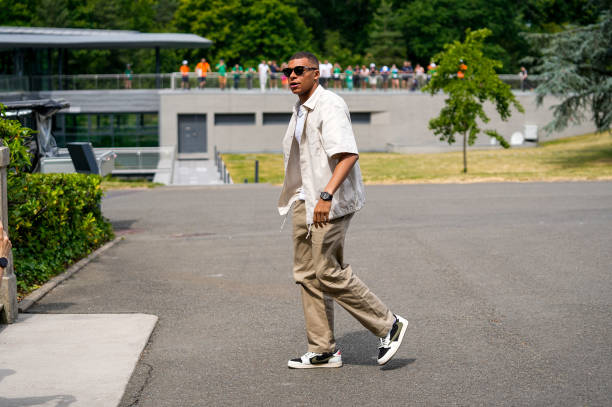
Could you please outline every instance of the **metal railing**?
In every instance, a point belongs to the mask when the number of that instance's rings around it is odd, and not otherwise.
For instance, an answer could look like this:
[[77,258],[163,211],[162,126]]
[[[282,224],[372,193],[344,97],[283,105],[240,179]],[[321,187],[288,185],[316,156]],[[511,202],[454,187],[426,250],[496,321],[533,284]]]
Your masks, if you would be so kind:
[[[221,77],[217,72],[208,73],[204,84],[194,72],[189,73],[185,82],[180,72],[158,74],[133,74],[130,80],[125,74],[104,74],[28,76],[0,75],[0,92],[30,91],[91,90],[150,89],[221,89]],[[354,78],[350,88],[344,73],[340,74],[338,78],[327,78],[327,87],[331,89],[353,91],[383,91],[387,90],[414,91],[420,90],[428,81],[427,75],[407,75],[400,72],[398,80],[400,89],[393,89],[393,78],[391,74],[387,75],[376,74],[372,80],[370,76],[359,76],[359,79]],[[225,89],[250,90],[261,91],[259,74],[255,73],[249,74],[245,73],[235,74],[228,72],[225,76]],[[541,80],[537,75],[530,76],[523,84],[517,74],[500,74],[499,78],[516,90],[531,90],[536,87]],[[275,79],[267,76],[265,90],[288,90],[287,85],[282,83],[281,74],[276,72]]]

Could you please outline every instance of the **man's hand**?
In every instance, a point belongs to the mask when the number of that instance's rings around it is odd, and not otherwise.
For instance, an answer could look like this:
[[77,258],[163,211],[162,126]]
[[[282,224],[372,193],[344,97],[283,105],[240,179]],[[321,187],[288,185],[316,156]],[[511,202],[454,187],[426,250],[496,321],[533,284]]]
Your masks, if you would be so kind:
[[329,214],[331,207],[331,201],[326,201],[319,199],[315,207],[314,211],[313,222],[316,227],[323,227],[324,224],[328,222]]

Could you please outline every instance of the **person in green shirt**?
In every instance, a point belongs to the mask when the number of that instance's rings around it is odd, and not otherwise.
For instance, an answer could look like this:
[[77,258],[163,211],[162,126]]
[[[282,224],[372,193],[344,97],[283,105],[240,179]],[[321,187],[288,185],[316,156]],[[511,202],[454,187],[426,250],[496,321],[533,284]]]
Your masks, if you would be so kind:
[[234,85],[234,88],[237,89],[239,88],[239,84],[241,76],[243,69],[239,64],[235,64],[235,65],[232,69]]
[[132,78],[133,72],[131,68],[131,64],[127,64],[126,67],[126,69],[124,73],[125,77],[124,81],[124,85],[125,89],[131,89],[132,87]]
[[334,89],[342,89],[341,72],[341,66],[337,63],[334,64],[333,73]]
[[219,85],[221,90],[224,90],[226,83],[226,78],[227,66],[224,61],[224,59],[220,59],[219,63],[216,66],[217,73],[218,75]]
[[345,73],[344,71],[346,84],[348,90],[351,91],[353,90],[353,75],[354,73],[351,65],[349,65],[345,71]]

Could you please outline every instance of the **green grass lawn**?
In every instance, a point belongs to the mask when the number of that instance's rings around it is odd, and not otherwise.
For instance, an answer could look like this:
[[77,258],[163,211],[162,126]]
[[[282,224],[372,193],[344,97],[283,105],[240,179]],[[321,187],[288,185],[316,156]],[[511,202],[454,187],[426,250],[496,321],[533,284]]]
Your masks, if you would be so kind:
[[[365,183],[372,184],[412,183],[450,183],[473,182],[590,180],[612,180],[612,133],[591,134],[541,143],[537,148],[517,148],[511,149],[468,151],[468,174],[462,174],[462,152],[423,154],[362,153],[359,160]],[[224,154],[223,157],[234,183],[241,183],[246,178],[250,184],[254,177],[254,161],[259,159],[260,182],[275,184],[283,184],[283,160],[281,154]]]
[[159,183],[155,183],[144,178],[125,179],[114,177],[110,175],[102,178],[101,186],[103,190],[120,189],[129,189],[154,188],[163,185]]

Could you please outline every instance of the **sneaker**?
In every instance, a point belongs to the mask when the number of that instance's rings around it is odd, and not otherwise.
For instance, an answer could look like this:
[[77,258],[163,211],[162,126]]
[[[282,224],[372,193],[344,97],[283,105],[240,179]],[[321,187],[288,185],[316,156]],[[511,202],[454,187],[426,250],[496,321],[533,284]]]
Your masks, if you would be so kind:
[[308,352],[300,358],[293,359],[288,362],[288,367],[296,369],[321,368],[334,368],[342,366],[341,351],[337,351],[334,353],[320,353]]
[[389,361],[394,356],[401,344],[408,325],[408,321],[400,316],[395,315],[396,320],[392,328],[385,338],[380,338],[380,342],[378,358],[377,360],[379,365],[383,365]]

